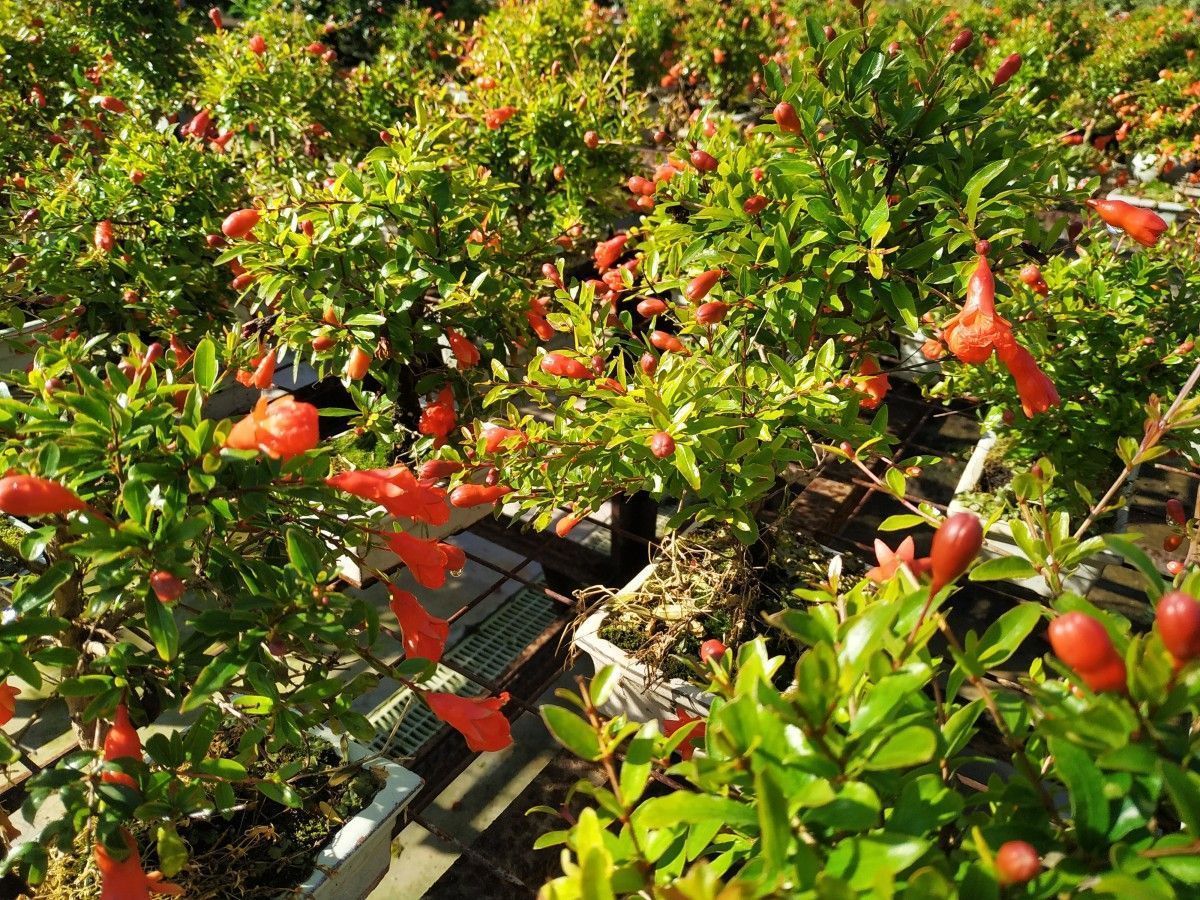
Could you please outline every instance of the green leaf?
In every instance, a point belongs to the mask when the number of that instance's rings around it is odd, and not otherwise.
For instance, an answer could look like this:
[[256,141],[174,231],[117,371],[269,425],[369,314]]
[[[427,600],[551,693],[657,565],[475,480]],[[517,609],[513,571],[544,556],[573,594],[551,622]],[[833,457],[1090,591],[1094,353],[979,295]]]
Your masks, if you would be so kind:
[[610,697],[614,689],[620,682],[619,671],[616,666],[610,665],[602,668],[593,678],[589,687],[589,694],[592,704],[597,707],[603,706]]
[[1103,539],[1106,546],[1111,550],[1117,553],[1134,565],[1143,576],[1146,582],[1146,591],[1151,601],[1155,601],[1165,592],[1165,584],[1154,564],[1146,553],[1130,541],[1117,535],[1104,535]]
[[1038,604],[1029,603],[1020,605],[1004,613],[986,631],[976,651],[978,660],[984,668],[993,668],[1002,664],[1009,659],[1025,639],[1042,620],[1042,607]]
[[286,531],[286,543],[289,560],[293,566],[307,582],[314,583],[318,581],[320,575],[321,555],[321,548],[312,536],[296,527],[290,525]]
[[184,699],[180,707],[181,712],[188,712],[199,707],[209,695],[221,689],[235,677],[241,668],[241,662],[222,655],[213,659],[197,676],[191,691]]
[[256,783],[256,787],[264,796],[290,808],[299,808],[303,802],[301,797],[290,785],[269,781],[261,781]]
[[1015,580],[1034,577],[1038,574],[1031,563],[1023,557],[1013,556],[1004,556],[984,561],[970,571],[969,580],[979,582]]
[[920,526],[926,524],[924,518],[915,514],[896,514],[888,517],[878,526],[878,531],[891,531],[902,530]]
[[760,847],[768,870],[780,871],[786,863],[791,834],[791,825],[786,798],[775,779],[766,768],[755,773],[755,788],[760,836]]
[[753,806],[724,797],[686,792],[679,792],[647,800],[634,814],[640,827],[659,828],[682,824],[693,824],[715,819],[723,821],[732,826],[748,826],[757,824],[757,814]]
[[173,616],[170,610],[153,596],[147,596],[144,602],[147,628],[159,657],[165,661],[172,661],[179,652],[179,633]]
[[592,726],[574,712],[563,707],[548,705],[541,708],[542,717],[549,731],[563,746],[582,759],[593,761],[600,759],[601,754],[598,737]]
[[1008,166],[1009,160],[1005,158],[994,162],[981,169],[970,179],[964,191],[966,197],[965,212],[967,221],[970,227],[974,229],[983,189]]
[[159,869],[164,875],[171,877],[179,873],[187,862],[188,854],[186,847],[173,825],[163,825],[158,828],[157,839],[157,851],[159,859]]
[[1200,834],[1200,778],[1165,759],[1161,761],[1164,780],[1169,794],[1181,821],[1192,835]]
[[884,771],[893,769],[908,768],[927,762],[933,755],[937,745],[936,735],[929,729],[922,725],[914,724],[903,728],[886,738],[871,755],[864,768],[873,771]]
[[1063,738],[1052,737],[1047,740],[1050,751],[1054,758],[1054,767],[1069,793],[1071,811],[1080,844],[1087,849],[1099,850],[1106,845],[1106,835],[1109,824],[1109,812],[1101,773],[1088,753]]
[[218,373],[216,349],[212,340],[206,337],[198,344],[192,360],[194,381],[206,393],[211,392],[216,383]]

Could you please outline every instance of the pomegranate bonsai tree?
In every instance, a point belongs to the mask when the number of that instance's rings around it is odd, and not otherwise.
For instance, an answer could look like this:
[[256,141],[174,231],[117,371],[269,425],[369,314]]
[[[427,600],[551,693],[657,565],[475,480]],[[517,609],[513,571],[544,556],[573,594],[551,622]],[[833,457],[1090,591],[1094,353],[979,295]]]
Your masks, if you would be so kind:
[[[543,887],[546,898],[570,897],[601,884],[617,898],[703,887],[710,897],[729,891],[757,897],[839,891],[848,896],[892,892],[1049,897],[1122,885],[1184,895],[1197,883],[1191,862],[1200,852],[1197,792],[1200,776],[1188,738],[1200,713],[1195,688],[1200,647],[1200,571],[1181,572],[1170,590],[1152,566],[1140,565],[1155,623],[1147,630],[1070,592],[1059,592],[1050,605],[1018,601],[979,632],[955,633],[946,616],[958,579],[999,580],[1019,576],[1007,559],[970,567],[983,541],[980,522],[972,513],[960,513],[938,522],[929,559],[900,551],[858,581],[831,567],[826,583],[771,619],[777,645],[791,647],[791,657],[770,655],[766,637],[694,662],[696,682],[711,695],[710,713],[639,724],[602,711],[619,679],[610,668],[542,712],[548,727],[563,745],[607,774],[604,783],[581,788],[589,798],[581,810],[534,809],[559,820],[536,846],[563,846],[563,874]],[[1081,557],[1034,499],[1028,545],[1039,564],[1064,573]],[[1161,420],[1166,428],[1195,428],[1196,402],[1184,395]],[[1151,427],[1138,452],[1148,455],[1161,436]],[[650,789],[655,773],[672,778],[669,790]],[[1120,537],[1092,537],[1088,540],[1121,547]]]
[[[524,433],[528,439],[504,444],[500,481],[545,524],[555,506],[591,511],[618,492],[646,491],[681,501],[673,526],[692,519],[727,521],[748,544],[757,540],[756,507],[789,466],[811,467],[834,445],[847,441],[864,453],[886,444],[887,355],[893,354],[893,332],[910,333],[933,309],[958,318],[980,339],[978,363],[995,349],[1028,392],[1042,395],[1031,414],[1053,403],[1052,390],[1014,328],[994,317],[991,268],[1025,256],[1022,244],[1048,248],[1063,223],[1043,229],[1031,211],[1068,196],[1052,149],[1034,145],[1002,119],[1003,91],[960,59],[931,11],[908,10],[901,25],[911,37],[897,53],[888,50],[896,28],[866,25],[830,40],[814,27],[812,46],[791,64],[790,78],[776,65],[766,70],[772,105],[748,136],[723,117],[704,117],[656,170],[628,178],[630,193],[654,198],[654,208],[638,226],[595,245],[596,278],[565,284],[560,269],[545,269],[547,299],[535,303],[549,331],[566,333],[569,347],[534,356],[526,373],[506,383],[500,377],[486,400],[496,404],[496,424]],[[512,417],[515,400],[533,403],[552,415]],[[921,113],[913,114],[912,84],[921,85]],[[857,417],[859,410],[877,411],[871,424]]]
[[[444,720],[462,730],[473,750],[497,749],[509,743],[507,720],[497,710],[506,697],[468,699],[426,692],[420,684],[441,654],[449,629],[412,594],[389,582],[391,607],[381,610],[338,580],[339,558],[356,555],[363,534],[379,531],[424,589],[434,590],[466,562],[461,550],[449,544],[415,537],[380,519],[379,506],[401,520],[437,525],[450,515],[445,494],[402,467],[331,474],[329,451],[319,443],[317,408],[287,396],[258,406],[239,422],[204,420],[200,408],[219,380],[216,347],[208,340],[187,348],[83,338],[43,345],[29,374],[10,377],[0,414],[0,511],[27,523],[18,561],[27,571],[4,598],[4,624],[0,631],[0,725],[20,711],[23,726],[0,732],[3,761],[14,763],[24,728],[66,713],[79,748],[28,779],[27,816],[54,798],[62,809],[41,822],[38,837],[14,848],[3,865],[38,881],[51,848],[70,853],[79,840],[96,845],[106,896],[118,896],[128,867],[144,882],[133,841],[156,835],[158,862],[168,876],[187,869],[189,825],[235,806],[233,788],[294,808],[305,802],[304,763],[252,776],[262,761],[288,751],[306,757],[312,727],[328,726],[336,736],[370,741],[376,730],[353,703],[385,678],[410,687]],[[183,714],[183,731],[141,739],[136,731],[168,713]],[[241,742],[213,742],[220,725],[238,722]]]

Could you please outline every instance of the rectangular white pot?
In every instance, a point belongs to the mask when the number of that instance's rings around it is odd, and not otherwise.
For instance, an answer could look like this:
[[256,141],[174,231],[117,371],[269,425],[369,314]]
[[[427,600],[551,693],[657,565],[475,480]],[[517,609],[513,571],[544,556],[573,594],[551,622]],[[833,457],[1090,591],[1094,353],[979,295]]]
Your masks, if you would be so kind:
[[[590,657],[597,671],[608,665],[616,666],[616,683],[601,711],[608,716],[622,715],[631,721],[643,722],[676,717],[677,709],[682,709],[693,715],[706,716],[712,701],[712,696],[683,679],[664,679],[614,644],[600,637],[598,632],[609,613],[607,605],[583,621],[573,634],[573,646]],[[652,562],[624,587],[618,596],[636,591],[653,573],[655,567]]]
[[[382,880],[392,862],[391,845],[396,819],[415,796],[424,782],[416,774],[391,761],[377,759],[366,765],[384,775],[384,783],[369,805],[361,810],[341,827],[315,860],[313,872],[305,882],[296,888],[296,895],[315,900],[364,900]],[[354,743],[349,743],[347,757],[351,762],[370,755],[370,751]],[[336,746],[338,742],[330,735],[323,735]]]
[[[975,491],[981,481],[987,458],[998,437],[989,431],[981,437],[970,457],[955,488],[955,495],[948,507],[948,513],[974,512],[957,499],[959,495]],[[1120,564],[1121,558],[1111,553],[1098,553],[1080,565],[1072,575],[1065,579],[1064,589],[1084,596],[1095,585],[1108,565]],[[1009,527],[1005,521],[998,521],[988,530],[981,555],[985,558],[993,558],[1019,555],[1020,551]],[[1043,597],[1051,596],[1050,588],[1040,575],[1024,579],[1015,579],[1014,583]],[[1123,531],[1127,523],[1128,509],[1123,507],[1117,514],[1116,531]]]
[[34,355],[26,342],[31,335],[44,327],[46,323],[40,319],[28,321],[22,328],[12,328],[0,330],[0,379],[5,373],[23,370],[33,361]]

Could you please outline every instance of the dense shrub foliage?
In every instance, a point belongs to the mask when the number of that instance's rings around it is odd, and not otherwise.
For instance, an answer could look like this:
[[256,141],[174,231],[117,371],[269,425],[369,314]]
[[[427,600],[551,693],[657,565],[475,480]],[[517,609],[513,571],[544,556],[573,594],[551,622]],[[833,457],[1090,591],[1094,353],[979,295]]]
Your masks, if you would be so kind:
[[[452,0],[244,0],[223,5],[77,0],[42,5],[0,0],[0,269],[0,726],[0,761],[12,767],[57,720],[76,747],[23,781],[25,833],[6,844],[4,871],[35,885],[62,856],[86,847],[106,897],[139,897],[189,873],[192,823],[234,814],[253,793],[288,807],[319,806],[309,780],[343,778],[296,760],[259,777],[266,759],[310,760],[313,728],[366,742],[375,735],[360,706],[385,687],[408,690],[479,752],[511,743],[504,694],[460,698],[428,687],[451,630],[379,563],[384,548],[424,591],[443,588],[466,558],[445,536],[453,512],[500,506],[562,536],[613,499],[641,495],[671,507],[668,532],[707,522],[743,579],[755,579],[776,548],[781,486],[843,464],[901,505],[880,531],[935,528],[929,557],[882,535],[865,579],[834,563],[818,587],[798,589],[752,629],[705,637],[691,666],[712,700],[707,718],[633,722],[601,712],[622,674],[610,669],[544,716],[552,733],[605,776],[577,787],[590,806],[539,842],[564,846],[562,875],[542,890],[549,897],[1190,896],[1200,881],[1200,770],[1192,755],[1200,648],[1196,522],[1173,497],[1165,546],[1191,549],[1160,571],[1132,535],[1098,535],[1121,505],[1121,487],[1163,455],[1194,476],[1198,333],[1194,185],[1199,182],[1200,26],[1193,3],[1032,0],[922,3],[880,0]],[[909,497],[908,482],[940,459],[894,460],[889,392],[912,371],[929,399],[976,402],[1003,478],[953,514]],[[957,634],[947,620],[955,587],[969,579],[1037,584],[1045,599],[1015,601],[980,633]],[[1145,615],[1114,614],[1074,591],[1076,571],[1103,549],[1137,571]],[[990,527],[1012,534],[1013,552],[976,563]],[[384,614],[350,583],[365,577],[386,584]],[[295,375],[317,387],[280,397]],[[151,840],[161,875],[142,871]]]

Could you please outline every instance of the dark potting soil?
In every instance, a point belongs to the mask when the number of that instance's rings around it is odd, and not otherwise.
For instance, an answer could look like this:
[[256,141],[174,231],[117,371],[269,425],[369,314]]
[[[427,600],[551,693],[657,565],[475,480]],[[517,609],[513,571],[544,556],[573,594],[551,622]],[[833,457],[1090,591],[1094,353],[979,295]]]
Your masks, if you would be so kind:
[[[289,765],[300,764],[316,774],[290,781],[304,801],[295,809],[264,796],[251,785],[234,786],[235,806],[245,806],[227,815],[176,823],[179,834],[189,850],[189,859],[183,870],[169,880],[183,887],[188,900],[273,900],[309,877],[317,856],[341,825],[369,803],[383,783],[368,767],[346,767],[339,754],[328,742],[313,738],[307,754],[294,749],[246,764],[250,775],[261,779]],[[82,842],[77,853],[53,855],[46,880],[33,896],[39,900],[81,900],[98,896],[99,878],[90,853],[83,852]],[[145,871],[160,869],[153,826],[144,825],[134,829]],[[211,755],[223,755],[240,739],[233,731],[222,731],[215,737]]]

